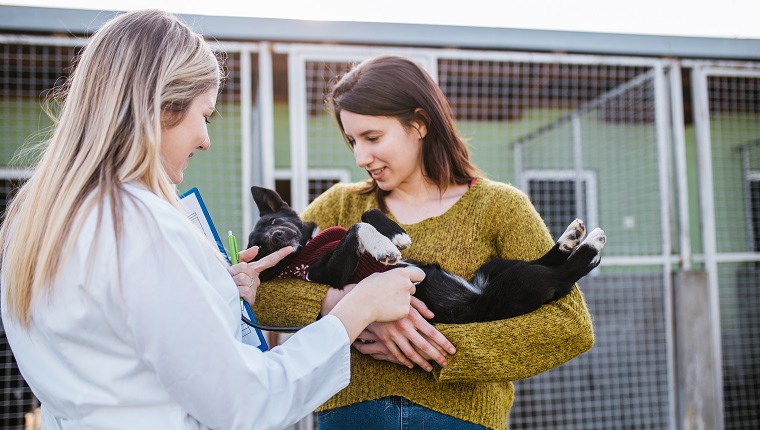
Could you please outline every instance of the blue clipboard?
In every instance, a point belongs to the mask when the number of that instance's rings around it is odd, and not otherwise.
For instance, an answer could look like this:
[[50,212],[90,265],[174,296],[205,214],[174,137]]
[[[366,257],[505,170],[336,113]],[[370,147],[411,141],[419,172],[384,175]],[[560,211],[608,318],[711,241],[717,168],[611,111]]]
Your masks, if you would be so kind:
[[[185,210],[189,219],[204,235],[210,242],[214,243],[225,258],[229,264],[230,260],[207,209],[198,189],[194,187],[179,196],[179,203]],[[244,343],[254,346],[263,351],[268,350],[268,346],[261,330],[251,327],[241,320],[241,329]],[[241,314],[245,316],[256,324],[257,322],[249,304],[241,299]]]

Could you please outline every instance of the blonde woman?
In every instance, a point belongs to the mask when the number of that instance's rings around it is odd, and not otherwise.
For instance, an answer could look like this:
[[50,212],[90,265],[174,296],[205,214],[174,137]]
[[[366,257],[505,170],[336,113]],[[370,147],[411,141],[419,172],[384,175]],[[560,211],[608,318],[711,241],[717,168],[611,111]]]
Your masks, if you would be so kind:
[[229,268],[177,208],[175,186],[182,178],[190,156],[210,148],[207,125],[214,110],[223,68],[205,41],[172,15],[154,9],[123,14],[110,21],[91,37],[63,91],[57,124],[33,174],[10,205],[0,235],[3,325],[22,374],[41,403],[43,429],[106,428],[116,429],[283,428],[295,422],[349,383],[349,346],[370,322],[397,320],[409,312],[413,283],[424,276],[413,270],[395,270],[358,285],[329,315],[292,337],[275,352],[264,353],[241,342],[239,295],[253,302],[259,272],[290,252],[285,251],[264,262],[247,264],[257,253],[252,249],[240,253],[241,263]]

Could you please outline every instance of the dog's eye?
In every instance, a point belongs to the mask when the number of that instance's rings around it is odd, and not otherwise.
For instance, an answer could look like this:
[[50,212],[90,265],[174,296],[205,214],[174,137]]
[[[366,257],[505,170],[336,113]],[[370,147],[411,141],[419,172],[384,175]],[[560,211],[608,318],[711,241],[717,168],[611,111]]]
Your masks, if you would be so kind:
[[274,219],[272,219],[271,224],[271,225],[275,225],[277,220],[276,218]]

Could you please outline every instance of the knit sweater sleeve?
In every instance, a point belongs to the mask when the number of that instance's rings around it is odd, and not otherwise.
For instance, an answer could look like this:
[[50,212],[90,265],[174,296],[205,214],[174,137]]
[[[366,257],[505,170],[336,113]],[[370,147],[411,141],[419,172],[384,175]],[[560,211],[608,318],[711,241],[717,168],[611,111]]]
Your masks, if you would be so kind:
[[[326,295],[329,286],[298,279],[274,279],[261,284],[257,290],[256,299],[253,309],[256,316],[260,323],[268,325],[289,326],[299,326],[309,324],[318,318],[322,302]],[[314,200],[305,210],[301,216],[305,221],[314,222],[322,230],[328,227],[338,225],[338,219],[341,197],[340,187],[333,187]]]
[[[533,376],[560,365],[591,348],[594,340],[591,318],[581,293],[576,285],[570,294],[531,313],[517,317],[493,322],[465,324],[438,324],[437,329],[457,347],[457,353],[450,357],[445,368],[436,368],[434,375],[439,382],[484,382],[517,380]],[[494,227],[501,229],[494,234],[497,238],[497,248],[501,257],[510,259],[533,260],[549,249],[553,243],[545,225],[526,196],[520,192],[509,206],[494,209],[510,216],[494,217]]]

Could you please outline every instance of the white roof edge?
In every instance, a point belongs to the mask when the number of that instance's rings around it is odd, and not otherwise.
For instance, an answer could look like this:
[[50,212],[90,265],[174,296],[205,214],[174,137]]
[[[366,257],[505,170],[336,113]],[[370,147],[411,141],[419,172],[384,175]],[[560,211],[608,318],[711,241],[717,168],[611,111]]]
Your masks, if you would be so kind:
[[[438,25],[295,20],[266,18],[210,16],[179,14],[196,31],[220,40],[264,40],[276,42],[307,42],[414,46],[580,53],[687,58],[743,59],[748,60],[760,60],[760,39],[744,39],[641,35],[561,31]],[[111,11],[13,6],[0,6],[0,31],[89,34],[118,12]]]

